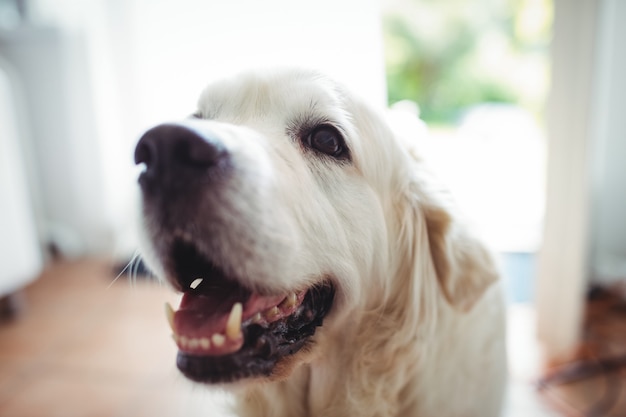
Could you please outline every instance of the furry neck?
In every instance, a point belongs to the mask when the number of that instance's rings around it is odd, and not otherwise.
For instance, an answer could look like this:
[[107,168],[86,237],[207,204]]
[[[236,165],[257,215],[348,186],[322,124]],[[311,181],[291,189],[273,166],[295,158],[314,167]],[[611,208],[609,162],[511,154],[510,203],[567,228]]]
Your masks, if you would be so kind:
[[318,342],[325,350],[308,363],[300,366],[284,381],[254,385],[240,399],[240,415],[248,417],[342,417],[350,415],[367,416],[400,416],[413,406],[404,402],[412,396],[402,395],[408,390],[414,391],[420,364],[425,349],[416,349],[415,345],[422,338],[414,326],[410,329],[403,326],[399,318],[403,313],[392,304],[387,304],[388,308],[375,309],[363,314],[341,332],[320,332]]
[[[443,301],[430,263],[422,262],[422,268],[416,271],[414,265],[404,263],[397,260],[389,287],[369,291],[369,298],[360,306],[355,306],[334,321],[332,328],[323,328],[315,335],[317,346],[313,346],[314,355],[306,364],[300,365],[285,381],[253,385],[241,398],[240,415],[248,417],[336,417],[355,416],[370,417],[411,415],[417,399],[415,395],[406,395],[408,389],[415,393],[420,370],[431,351],[435,337],[434,331]],[[428,244],[421,244],[422,250],[427,250]],[[429,259],[422,253],[419,259]],[[398,251],[398,256],[402,259],[403,252]]]

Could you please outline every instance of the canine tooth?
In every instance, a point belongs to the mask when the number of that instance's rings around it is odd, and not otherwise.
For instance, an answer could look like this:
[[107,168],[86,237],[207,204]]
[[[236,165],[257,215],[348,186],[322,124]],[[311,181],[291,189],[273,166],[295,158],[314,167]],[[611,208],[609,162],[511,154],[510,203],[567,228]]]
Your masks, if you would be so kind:
[[265,312],[265,316],[268,320],[272,320],[274,318],[279,315],[280,312],[277,306],[271,308]]
[[192,349],[196,349],[199,347],[200,343],[200,341],[196,338],[190,338],[188,342],[188,348]]
[[210,347],[210,342],[208,338],[204,337],[200,339],[200,345],[203,349],[208,350]]
[[221,347],[225,342],[225,336],[215,333],[217,334],[213,334],[212,339],[211,337],[212,344],[216,346],[217,347]]
[[171,329],[175,332],[174,325],[174,313],[175,313],[169,302],[165,302],[165,311],[167,319]]
[[193,289],[195,289],[202,283],[203,279],[204,278],[197,278],[190,284],[190,288]]
[[225,332],[229,339],[234,340],[238,339],[241,333],[242,309],[242,304],[238,302],[233,305],[233,306],[228,319]]

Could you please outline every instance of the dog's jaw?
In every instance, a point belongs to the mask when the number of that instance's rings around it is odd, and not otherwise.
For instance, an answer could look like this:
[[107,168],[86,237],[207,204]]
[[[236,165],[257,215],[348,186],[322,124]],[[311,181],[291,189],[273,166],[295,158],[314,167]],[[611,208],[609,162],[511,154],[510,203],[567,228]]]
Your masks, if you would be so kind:
[[236,276],[230,275],[203,254],[189,237],[183,241],[174,238],[168,257],[162,261],[165,266],[166,274],[183,294],[178,311],[166,304],[166,315],[172,329],[174,339],[179,349],[177,364],[179,369],[189,378],[197,382],[218,383],[228,383],[246,379],[275,379],[284,373],[286,361],[291,363],[300,355],[300,351],[311,343],[311,339],[333,307],[335,288],[332,277],[322,276],[312,284],[281,293],[248,287]]
[[[179,349],[177,364],[179,369],[189,378],[197,382],[218,383],[236,382],[247,379],[280,379],[285,377],[284,373],[289,363],[297,363],[301,355],[300,351],[310,346],[313,336],[330,310],[333,302],[334,288],[329,283],[296,293],[292,293],[280,301],[280,296],[261,297],[253,293],[243,304],[236,302],[227,317],[221,316],[226,320],[225,324],[217,322],[217,326],[223,325],[223,331],[215,331],[215,319],[202,313],[202,306],[191,309],[185,309],[184,300],[180,311],[172,314],[173,329]],[[185,336],[182,329],[195,333],[196,336]],[[264,306],[266,310],[256,311]],[[206,303],[200,300],[201,305]]]

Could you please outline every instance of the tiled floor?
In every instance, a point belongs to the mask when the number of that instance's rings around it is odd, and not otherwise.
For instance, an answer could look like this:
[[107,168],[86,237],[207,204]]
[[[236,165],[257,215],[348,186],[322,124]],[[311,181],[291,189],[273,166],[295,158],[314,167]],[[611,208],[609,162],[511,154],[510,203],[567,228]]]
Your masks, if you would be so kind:
[[[163,307],[165,301],[176,303],[176,296],[166,288],[141,280],[134,283],[122,278],[113,283],[114,277],[105,263],[94,260],[52,264],[37,282],[24,292],[26,308],[19,320],[0,324],[0,416],[15,417],[71,417],[76,416],[129,417],[224,416],[226,397],[220,393],[211,393],[205,388],[193,385],[180,376],[174,365],[176,351],[164,316]],[[534,386],[538,371],[537,349],[532,339],[533,312],[528,306],[519,305],[509,308],[509,325],[516,331],[510,332],[509,343],[511,347],[511,384],[505,417],[533,417],[584,416],[574,410],[586,409],[587,404],[573,404],[571,398],[586,400],[597,394],[586,385],[568,384],[567,390],[558,385],[551,386],[547,395],[539,396]],[[546,404],[553,404],[565,414],[559,414]]]

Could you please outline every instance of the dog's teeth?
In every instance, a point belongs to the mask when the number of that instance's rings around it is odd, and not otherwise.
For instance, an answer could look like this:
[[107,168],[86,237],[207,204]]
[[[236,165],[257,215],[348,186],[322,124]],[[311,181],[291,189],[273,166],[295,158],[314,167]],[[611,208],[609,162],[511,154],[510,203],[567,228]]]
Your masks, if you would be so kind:
[[208,350],[210,347],[210,342],[208,338],[204,337],[200,339],[200,347],[204,348],[202,349]]
[[179,343],[182,348],[186,348],[188,344],[188,338],[185,336],[180,336],[178,340]]
[[271,320],[278,316],[280,313],[279,309],[275,306],[265,312],[265,317],[269,320]]
[[191,349],[197,349],[200,345],[200,340],[196,338],[191,338],[188,342],[188,348]]
[[295,305],[297,301],[297,297],[296,293],[292,293],[288,295],[288,300],[291,306]]
[[226,336],[232,340],[236,340],[240,337],[241,333],[242,309],[242,304],[238,302],[233,305],[233,306],[226,325]]
[[203,279],[204,278],[197,278],[190,284],[190,288],[193,289],[195,289],[202,283]]
[[171,329],[175,332],[174,325],[174,311],[170,304],[167,301],[165,304],[165,311],[167,319]]
[[286,308],[290,308],[294,306],[295,305],[297,301],[297,297],[295,293],[290,293],[281,304],[281,307]]
[[211,341],[214,346],[219,347],[223,346],[225,342],[225,336],[215,333],[217,334],[213,334]]
[[254,323],[256,323],[255,324],[260,322],[262,318],[261,313],[257,312],[253,317],[252,315],[251,322]]

